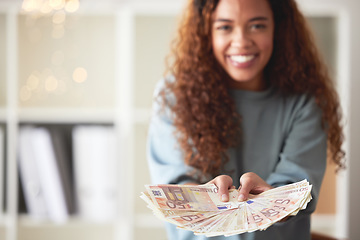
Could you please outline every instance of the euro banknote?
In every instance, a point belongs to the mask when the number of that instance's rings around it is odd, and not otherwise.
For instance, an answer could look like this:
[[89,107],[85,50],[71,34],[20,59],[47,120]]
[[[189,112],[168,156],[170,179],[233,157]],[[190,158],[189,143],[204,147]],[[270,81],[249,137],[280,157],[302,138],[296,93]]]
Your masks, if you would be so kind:
[[307,205],[311,200],[311,186],[307,180],[298,182],[271,189],[260,194],[254,195],[250,194],[247,200],[241,202],[237,200],[238,194],[238,190],[232,189],[229,192],[229,202],[221,202],[218,193],[218,189],[214,184],[193,186],[185,185],[146,185],[146,191],[141,193],[141,198],[146,202],[148,207],[153,211],[154,215],[163,220],[174,224],[179,228],[192,231],[197,235],[205,235],[209,237],[223,235],[228,236],[261,230],[265,230],[273,224],[290,216],[294,216],[301,210],[306,209]]

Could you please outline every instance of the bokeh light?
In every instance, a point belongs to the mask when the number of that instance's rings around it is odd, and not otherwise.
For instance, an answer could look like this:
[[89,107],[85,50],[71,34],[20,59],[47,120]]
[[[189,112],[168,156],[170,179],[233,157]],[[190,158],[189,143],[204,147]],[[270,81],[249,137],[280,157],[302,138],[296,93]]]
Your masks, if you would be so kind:
[[66,12],[71,13],[75,12],[79,9],[80,5],[80,4],[79,0],[23,0],[22,7],[22,9],[26,12],[36,12],[41,13],[45,15],[61,10],[65,10]]
[[79,67],[75,69],[73,73],[73,80],[78,83],[81,83],[86,81],[87,79],[88,74],[87,73],[86,69],[82,68],[83,67]]
[[58,80],[52,75],[47,78],[46,77],[45,84],[45,89],[47,92],[51,92],[55,91],[58,87]]
[[34,73],[31,74],[26,81],[26,85],[29,90],[33,90],[37,89],[40,83],[39,74],[38,74],[34,72]]
[[26,86],[22,86],[20,90],[19,96],[21,101],[23,101],[23,102],[27,101],[31,98],[32,94],[31,90],[27,87],[29,86],[24,85]]
[[39,9],[41,13],[46,15],[51,13],[53,10],[49,4],[48,3],[44,3]]
[[59,10],[63,8],[64,8],[65,4],[65,0],[49,0],[49,4],[51,8],[52,7],[55,10]]
[[26,0],[24,1],[23,1],[22,5],[22,9],[23,9],[28,12],[30,12],[35,10],[41,6],[42,2],[42,0]]
[[66,14],[65,11],[58,11],[55,13],[54,14],[52,18],[53,23],[56,24],[60,24],[64,23],[66,18]]
[[70,13],[76,12],[79,8],[80,4],[78,0],[71,0],[67,1],[67,2],[65,6],[65,11],[69,12]]

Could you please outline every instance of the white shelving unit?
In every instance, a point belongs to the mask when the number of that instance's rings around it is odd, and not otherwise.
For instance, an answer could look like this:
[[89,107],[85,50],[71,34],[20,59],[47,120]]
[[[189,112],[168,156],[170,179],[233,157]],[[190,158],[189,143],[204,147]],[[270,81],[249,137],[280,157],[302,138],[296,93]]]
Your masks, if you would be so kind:
[[[182,3],[159,2],[155,3],[125,2],[93,5],[85,2],[79,12],[65,17],[71,24],[61,40],[50,38],[51,30],[51,17],[43,17],[36,20],[21,13],[21,2],[7,1],[0,3],[0,28],[6,37],[0,40],[0,53],[4,52],[2,61],[6,63],[0,77],[0,123],[4,126],[7,136],[6,200],[7,204],[5,212],[0,219],[0,238],[8,240],[23,239],[46,239],[50,236],[54,239],[76,239],[80,238],[93,239],[141,239],[151,236],[165,240],[165,234],[161,222],[157,220],[138,197],[145,184],[150,182],[145,155],[145,142],[154,85],[162,76],[164,64],[163,60],[171,38],[167,34],[173,30],[174,18],[181,9]],[[66,224],[56,224],[51,222],[35,221],[27,216],[18,213],[18,205],[17,136],[20,123],[41,124],[45,123],[68,124],[88,123],[93,124],[113,124],[118,136],[119,181],[118,190],[122,198],[119,202],[119,211],[117,219],[111,222],[98,224],[73,217]],[[22,88],[31,74],[39,76],[50,69],[54,76],[60,72],[59,67],[51,63],[51,53],[61,48],[69,58],[63,61],[63,75],[71,73],[69,69],[77,66],[71,64],[77,64],[87,69],[90,83],[81,85],[75,84],[67,79],[67,91],[45,93],[44,89],[33,89],[31,98],[27,91],[24,98]],[[151,42],[139,52],[142,46],[142,37]],[[78,56],[71,59],[72,51],[78,51]],[[152,45],[160,46],[160,51],[155,48],[146,48]],[[82,44],[76,49],[71,46],[77,43]],[[151,68],[144,60],[152,62]]]
[[[164,58],[169,48],[170,41],[176,29],[176,20],[186,1],[152,0],[93,1],[89,0],[81,1],[82,6],[79,12],[67,16],[67,20],[72,24],[65,32],[63,40],[52,40],[49,36],[52,26],[47,24],[48,19],[39,20],[36,25],[26,24],[26,17],[21,14],[21,1],[0,0],[0,127],[4,127],[6,134],[6,211],[0,215],[0,239],[8,240],[47,239],[82,239],[95,240],[100,239],[127,240],[150,239],[166,239],[162,223],[153,216],[139,197],[140,193],[150,181],[145,153],[146,137],[154,86],[164,73]],[[35,222],[25,215],[18,215],[18,177],[16,155],[19,124],[24,122],[72,124],[85,123],[114,125],[118,138],[119,179],[118,190],[120,196],[118,218],[111,222],[99,224],[72,217],[69,222],[60,225],[49,222]],[[350,103],[354,97],[351,93],[352,73],[356,73],[355,68],[350,69],[350,54],[349,43],[353,36],[349,28],[350,20],[360,20],[352,11],[358,0],[298,0],[306,15],[314,19],[330,19],[336,29],[336,41],[329,47],[336,47],[335,52],[331,51],[327,57],[334,58],[329,64],[335,64],[337,71],[338,86],[346,117],[354,125],[360,114]],[[25,101],[21,96],[21,88],[33,70],[41,71],[53,67],[58,70],[58,66],[49,66],[52,57],[48,54],[61,48],[66,52],[65,57],[71,58],[64,61],[65,74],[71,75],[71,68],[82,67],[88,70],[88,84],[77,84],[70,81],[66,91],[44,95],[42,91],[34,92],[34,97]],[[337,221],[328,221],[327,225],[333,228],[336,236],[344,237],[357,230],[348,228],[348,218],[354,220],[343,201],[348,202],[351,189],[341,187],[349,184],[347,171],[338,178],[336,214],[324,217]],[[357,141],[360,136],[351,136],[344,146],[353,160],[360,157],[348,141]],[[38,32],[42,31],[43,44],[32,43],[29,39],[36,40]],[[316,229],[321,229],[324,215],[314,219]],[[36,28],[28,40],[26,36],[30,27]],[[347,136],[353,130],[352,124],[346,128]],[[320,41],[330,42],[320,37]],[[350,177],[356,179],[354,172]],[[348,117],[351,110],[352,118]]]

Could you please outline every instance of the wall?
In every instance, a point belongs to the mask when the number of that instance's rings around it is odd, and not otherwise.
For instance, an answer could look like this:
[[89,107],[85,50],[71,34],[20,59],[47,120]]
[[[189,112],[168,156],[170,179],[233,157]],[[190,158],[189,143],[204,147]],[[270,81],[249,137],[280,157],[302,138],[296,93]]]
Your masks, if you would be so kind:
[[360,222],[360,209],[358,205],[360,201],[360,194],[358,185],[360,181],[360,161],[360,150],[359,146],[360,138],[360,128],[356,126],[360,121],[360,109],[358,105],[360,101],[360,82],[358,78],[360,75],[360,69],[358,65],[360,61],[360,32],[357,27],[360,21],[360,16],[358,12],[360,8],[360,1],[356,0],[298,0],[301,6],[308,12],[321,11],[327,9],[340,17],[339,34],[340,39],[338,57],[338,63],[341,69],[339,73],[338,80],[345,116],[346,138],[345,147],[347,151],[347,171],[339,175],[337,199],[338,199],[337,209],[345,213],[342,217],[338,219],[338,225],[344,226],[344,230],[341,234],[347,235],[350,240],[360,239],[360,229],[357,224]]

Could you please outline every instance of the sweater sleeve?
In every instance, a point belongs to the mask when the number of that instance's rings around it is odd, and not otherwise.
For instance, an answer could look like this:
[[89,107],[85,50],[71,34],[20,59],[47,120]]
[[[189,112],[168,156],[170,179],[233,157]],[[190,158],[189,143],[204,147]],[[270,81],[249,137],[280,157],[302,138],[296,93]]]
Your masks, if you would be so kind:
[[315,209],[322,181],[326,166],[327,136],[321,124],[321,111],[314,99],[303,96],[299,100],[289,113],[289,117],[291,118],[290,125],[286,127],[287,136],[281,154],[280,152],[279,161],[274,171],[270,175],[267,180],[268,183],[273,186],[278,186],[287,184],[306,179],[312,184],[312,200],[305,211],[301,211],[301,214],[307,214],[312,213]]
[[[194,178],[190,174],[193,170],[191,167],[186,165],[184,161],[182,152],[175,136],[175,127],[173,126],[172,113],[168,106],[163,106],[159,93],[164,85],[164,81],[160,81],[156,87],[154,95],[155,99],[153,104],[152,115],[149,127],[147,143],[147,158],[149,166],[151,178],[153,184],[183,184],[189,182],[196,182]],[[167,99],[169,105],[174,103],[174,99],[170,94]]]

